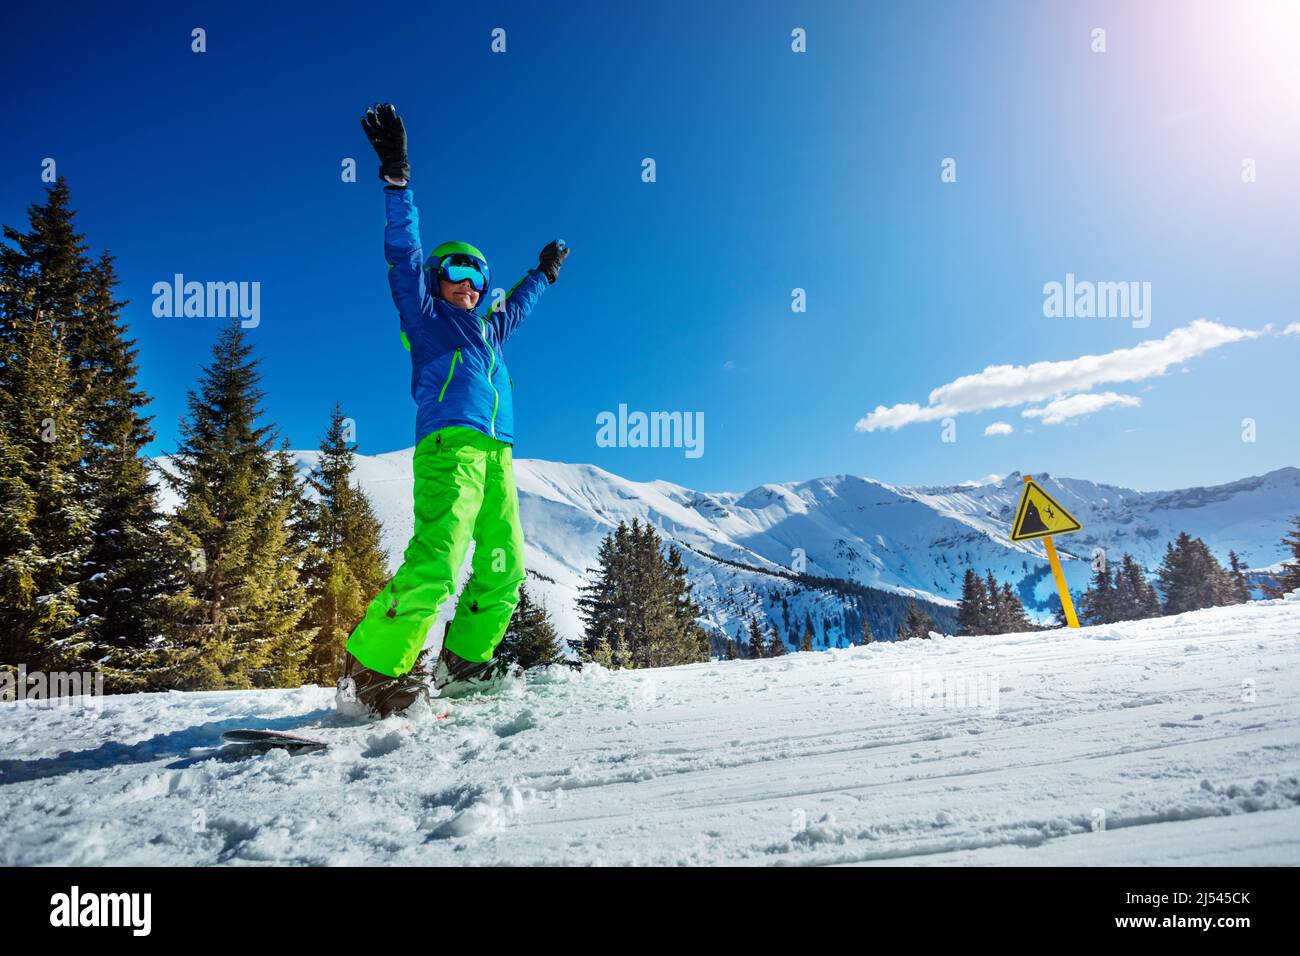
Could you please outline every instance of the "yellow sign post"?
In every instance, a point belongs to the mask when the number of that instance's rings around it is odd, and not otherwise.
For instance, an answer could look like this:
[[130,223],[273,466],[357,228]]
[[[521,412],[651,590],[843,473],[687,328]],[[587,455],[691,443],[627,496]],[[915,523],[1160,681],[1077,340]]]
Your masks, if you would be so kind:
[[1075,532],[1082,529],[1082,524],[1047,494],[1028,474],[1024,478],[1025,485],[1010,536],[1012,541],[1033,540],[1042,540],[1045,546],[1066,619],[1069,627],[1078,628],[1079,624],[1057,553],[1051,535]]

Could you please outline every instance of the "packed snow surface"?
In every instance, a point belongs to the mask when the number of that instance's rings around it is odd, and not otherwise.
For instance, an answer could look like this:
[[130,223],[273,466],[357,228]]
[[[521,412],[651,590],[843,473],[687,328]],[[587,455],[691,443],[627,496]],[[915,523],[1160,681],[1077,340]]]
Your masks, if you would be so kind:
[[[512,679],[495,695],[437,704],[429,714],[366,722],[335,716],[331,690],[172,693],[104,698],[100,711],[33,700],[0,705],[0,864],[721,864],[766,865],[881,864],[1300,864],[1300,600],[1201,611],[1152,621],[996,637],[946,637],[768,659],[639,671],[547,669]],[[328,739],[329,749],[297,755],[222,749],[222,731],[258,726]]]

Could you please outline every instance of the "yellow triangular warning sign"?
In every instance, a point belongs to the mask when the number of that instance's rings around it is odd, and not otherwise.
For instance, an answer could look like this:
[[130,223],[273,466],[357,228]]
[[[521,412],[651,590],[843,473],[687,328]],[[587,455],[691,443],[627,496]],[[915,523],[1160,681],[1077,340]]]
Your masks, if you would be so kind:
[[1063,508],[1036,483],[1031,480],[1026,482],[1011,534],[1011,540],[1016,541],[1036,539],[1048,536],[1079,531],[1082,527],[1079,521]]

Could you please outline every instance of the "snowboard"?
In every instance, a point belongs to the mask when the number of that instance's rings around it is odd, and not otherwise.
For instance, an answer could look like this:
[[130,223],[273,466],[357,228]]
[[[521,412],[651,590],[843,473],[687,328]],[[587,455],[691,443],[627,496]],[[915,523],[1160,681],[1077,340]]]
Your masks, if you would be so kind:
[[255,729],[242,729],[223,732],[222,737],[226,741],[262,750],[277,749],[285,749],[292,752],[321,750],[328,746],[327,742],[317,739],[280,731]]

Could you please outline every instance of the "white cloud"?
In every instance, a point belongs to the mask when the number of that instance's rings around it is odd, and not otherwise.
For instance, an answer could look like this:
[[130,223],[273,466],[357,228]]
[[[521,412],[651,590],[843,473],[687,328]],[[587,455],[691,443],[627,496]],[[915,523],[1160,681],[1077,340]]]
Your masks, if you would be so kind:
[[987,426],[984,431],[984,436],[989,436],[1006,435],[1011,434],[1014,430],[1013,426],[1006,422],[998,421]]
[[1073,393],[1084,392],[1100,384],[1139,381],[1164,374],[1171,367],[1226,344],[1259,337],[1266,332],[1234,328],[1200,318],[1185,327],[1174,330],[1162,339],[1147,341],[1136,346],[1099,355],[1087,355],[1067,360],[1038,362],[1027,365],[994,365],[972,375],[963,376],[930,392],[928,405],[905,403],[888,407],[880,406],[856,423],[856,430],[897,429],[910,424],[962,414],[1056,399]]
[[1023,417],[1040,419],[1045,426],[1059,424],[1071,418],[1089,415],[1108,407],[1137,407],[1141,405],[1141,399],[1135,396],[1124,395],[1113,392],[1079,394],[1055,400],[1040,408],[1029,408],[1021,412]]
[[1293,335],[1300,335],[1300,322],[1293,322],[1284,329],[1282,334]]

